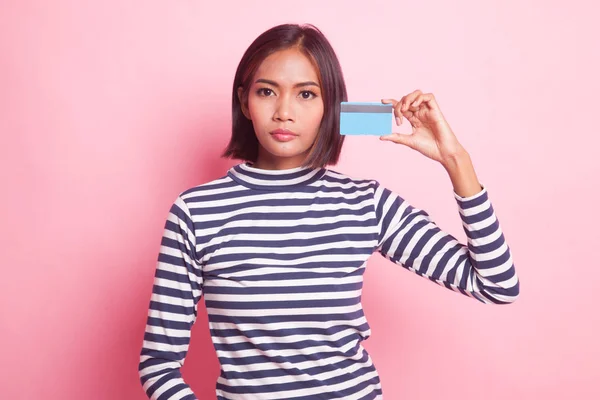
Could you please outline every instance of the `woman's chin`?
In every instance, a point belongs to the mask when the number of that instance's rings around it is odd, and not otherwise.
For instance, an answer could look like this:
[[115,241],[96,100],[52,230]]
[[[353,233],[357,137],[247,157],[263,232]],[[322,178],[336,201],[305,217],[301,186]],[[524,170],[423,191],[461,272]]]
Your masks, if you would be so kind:
[[278,143],[272,144],[265,149],[267,153],[274,157],[283,158],[293,158],[300,157],[304,156],[308,154],[308,149],[300,149],[296,146],[289,142],[287,143]]

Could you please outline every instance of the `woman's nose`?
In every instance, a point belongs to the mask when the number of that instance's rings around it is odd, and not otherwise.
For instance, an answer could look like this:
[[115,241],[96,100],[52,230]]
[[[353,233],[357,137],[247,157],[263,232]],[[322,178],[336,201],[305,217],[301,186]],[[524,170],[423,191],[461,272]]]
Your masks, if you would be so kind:
[[293,121],[294,118],[292,106],[290,101],[286,99],[281,99],[277,104],[276,111],[275,109],[274,119],[282,121]]

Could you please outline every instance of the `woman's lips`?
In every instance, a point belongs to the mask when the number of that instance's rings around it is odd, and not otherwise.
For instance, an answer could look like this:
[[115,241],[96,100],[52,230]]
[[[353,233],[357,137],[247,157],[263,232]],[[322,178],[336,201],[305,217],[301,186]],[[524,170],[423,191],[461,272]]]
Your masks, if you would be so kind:
[[271,132],[270,133],[274,139],[281,142],[285,142],[293,140],[294,138],[298,136],[298,135],[291,131],[282,129],[278,129]]

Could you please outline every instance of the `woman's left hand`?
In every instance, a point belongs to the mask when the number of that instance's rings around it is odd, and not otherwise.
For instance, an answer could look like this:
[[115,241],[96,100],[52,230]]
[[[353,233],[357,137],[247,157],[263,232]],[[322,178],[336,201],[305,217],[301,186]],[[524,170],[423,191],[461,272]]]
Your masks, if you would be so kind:
[[422,93],[419,89],[405,96],[399,101],[392,99],[382,99],[383,104],[392,104],[398,125],[402,124],[402,118],[404,117],[411,123],[413,134],[394,133],[379,138],[382,140],[391,141],[396,143],[403,144],[444,165],[465,150],[459,142],[443,115],[432,93]]

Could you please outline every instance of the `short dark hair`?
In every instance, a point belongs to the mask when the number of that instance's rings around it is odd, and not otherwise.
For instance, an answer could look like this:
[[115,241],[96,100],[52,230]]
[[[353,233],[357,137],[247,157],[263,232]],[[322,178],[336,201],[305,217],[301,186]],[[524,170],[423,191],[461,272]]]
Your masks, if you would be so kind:
[[312,24],[282,24],[269,29],[256,38],[245,52],[237,68],[233,84],[232,103],[232,135],[229,143],[222,156],[230,158],[256,162],[258,155],[258,141],[251,121],[243,115],[237,88],[242,87],[242,99],[245,103],[248,98],[248,90],[256,72],[262,61],[275,52],[295,47],[308,57],[317,68],[319,77],[324,105],[324,112],[317,137],[303,166],[320,167],[327,165],[334,165],[338,162],[345,136],[340,135],[340,103],[347,100],[347,92],[340,63],[331,45],[321,31]]

